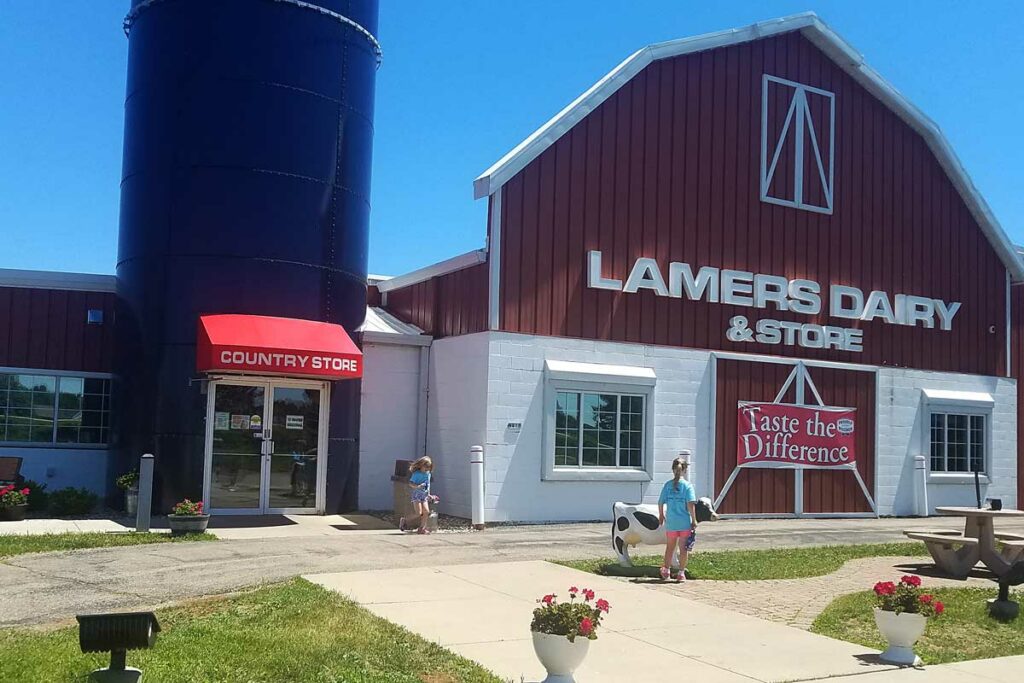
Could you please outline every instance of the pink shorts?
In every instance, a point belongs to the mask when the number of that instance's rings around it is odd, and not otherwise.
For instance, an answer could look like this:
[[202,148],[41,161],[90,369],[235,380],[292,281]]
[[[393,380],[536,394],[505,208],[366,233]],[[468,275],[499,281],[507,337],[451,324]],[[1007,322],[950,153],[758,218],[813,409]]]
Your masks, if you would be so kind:
[[666,532],[666,536],[668,540],[677,539],[684,541],[689,538],[691,531],[687,530],[675,531],[670,530]]

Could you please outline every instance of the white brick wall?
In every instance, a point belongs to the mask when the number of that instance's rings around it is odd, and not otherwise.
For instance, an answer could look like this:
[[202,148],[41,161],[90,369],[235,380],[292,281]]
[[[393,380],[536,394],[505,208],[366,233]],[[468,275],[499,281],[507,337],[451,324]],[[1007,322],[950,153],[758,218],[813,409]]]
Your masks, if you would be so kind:
[[[674,348],[495,333],[489,333],[488,354],[487,428],[485,450],[485,508],[488,521],[536,521],[610,519],[611,505],[615,500],[655,502],[662,483],[670,476],[671,462],[683,448],[694,452],[692,478],[699,494],[710,492],[709,424],[710,380],[710,353]],[[542,481],[544,365],[545,359],[646,367],[653,368],[656,374],[654,440],[655,482]],[[522,429],[518,436],[507,431],[508,422],[522,422]]]
[[418,402],[419,398],[419,367],[420,347],[385,344],[366,344],[363,349],[365,370],[361,388],[359,495],[359,504],[362,509],[373,510],[391,509],[393,505],[392,483],[390,479],[394,471],[394,460],[399,459],[414,460],[420,453],[416,442]]
[[[428,452],[438,460],[438,492],[444,499],[441,510],[468,517],[470,513],[468,447],[482,442],[485,447],[485,508],[488,521],[608,520],[614,500],[655,502],[662,483],[670,476],[670,462],[683,448],[693,451],[691,475],[698,495],[712,495],[712,357],[709,352],[669,347],[532,336],[500,332],[488,332],[436,341],[432,349],[430,410],[428,416]],[[544,365],[545,359],[645,367],[655,370],[654,481],[648,482],[542,481]],[[995,400],[992,422],[993,483],[983,492],[986,497],[1002,497],[1006,506],[1016,506],[1016,386],[1011,379],[886,368],[878,370],[877,405],[877,472],[875,494],[881,515],[913,514],[913,456],[922,453],[924,416],[921,388],[989,392]],[[928,485],[930,506],[973,503],[973,484],[933,484]],[[518,435],[507,428],[510,422],[523,423]]]
[[[907,515],[913,513],[913,456],[928,454],[925,448],[925,439],[928,417],[922,398],[922,389],[982,392],[991,394],[995,402],[992,412],[989,449],[992,466],[992,484],[981,487],[983,497],[1001,497],[1005,507],[1016,507],[1016,381],[1012,379],[903,369],[883,368],[878,371],[877,403],[878,413],[878,462],[876,494],[880,515]],[[955,484],[928,484],[928,500],[930,508],[943,505],[974,505],[976,501],[973,481]]]
[[427,422],[427,452],[434,460],[433,492],[441,497],[440,512],[467,518],[471,516],[469,468],[469,450],[471,446],[484,444],[487,416],[488,368],[488,332],[434,340],[431,349]]

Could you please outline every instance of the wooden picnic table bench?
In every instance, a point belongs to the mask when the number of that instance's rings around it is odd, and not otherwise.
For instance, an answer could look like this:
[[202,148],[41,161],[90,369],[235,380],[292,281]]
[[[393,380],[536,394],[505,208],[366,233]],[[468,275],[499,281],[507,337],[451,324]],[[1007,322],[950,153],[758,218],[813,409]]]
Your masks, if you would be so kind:
[[23,485],[24,479],[20,472],[22,461],[22,457],[10,456],[0,456],[0,487],[12,484],[19,486]]
[[966,517],[965,530],[961,533],[945,530],[909,530],[904,532],[906,537],[924,542],[937,567],[952,577],[963,579],[967,577],[975,565],[980,561],[997,576],[1002,576],[1024,553],[1024,536],[1010,533],[997,533],[994,528],[994,518],[1021,518],[1024,513],[1018,510],[997,510],[963,507],[936,507],[938,514]]
[[954,531],[947,531],[933,530],[931,531],[905,531],[904,535],[912,539],[924,542],[937,567],[946,573],[957,578],[966,578],[979,559],[978,545],[980,541],[976,538],[966,537],[961,533]]

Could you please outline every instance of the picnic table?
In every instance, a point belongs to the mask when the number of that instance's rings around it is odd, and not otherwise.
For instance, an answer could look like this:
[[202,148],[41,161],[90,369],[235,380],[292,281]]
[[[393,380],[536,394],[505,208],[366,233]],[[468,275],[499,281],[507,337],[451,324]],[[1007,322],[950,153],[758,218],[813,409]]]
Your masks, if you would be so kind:
[[903,533],[909,538],[924,541],[937,567],[955,578],[966,578],[975,565],[980,561],[998,577],[1003,576],[1018,559],[1024,558],[1024,535],[996,532],[994,523],[996,518],[1024,519],[1024,511],[1009,509],[995,510],[971,507],[937,507],[936,512],[941,515],[966,517],[965,527],[962,533],[950,530],[907,531]]

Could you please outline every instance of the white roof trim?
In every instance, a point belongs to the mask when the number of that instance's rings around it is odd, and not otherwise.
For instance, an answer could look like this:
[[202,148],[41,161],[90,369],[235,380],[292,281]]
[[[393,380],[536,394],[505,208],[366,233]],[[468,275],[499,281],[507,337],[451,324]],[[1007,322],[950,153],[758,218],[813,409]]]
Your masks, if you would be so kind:
[[1024,280],[1024,263],[938,126],[865,62],[863,56],[811,12],[807,12],[734,29],[650,45],[634,53],[474,180],[474,197],[481,198],[493,194],[569,130],[653,61],[751,41],[775,35],[799,30],[853,78],[898,115],[905,122],[922,136],[960,194],[1015,281]]
[[486,249],[478,249],[414,271],[382,281],[377,285],[380,292],[382,293],[401,288],[425,281],[431,278],[460,270],[485,262],[487,257]]
[[651,386],[655,384],[656,378],[654,370],[647,367],[625,366],[551,360],[545,360],[545,371],[550,378],[560,380],[625,383]]
[[922,392],[929,403],[941,403],[964,404],[981,407],[989,407],[993,406],[995,402],[991,394],[984,392],[977,392],[946,390],[929,389],[925,388]]
[[47,271],[43,271],[12,269],[0,269],[0,287],[10,287],[63,290],[105,292],[112,293],[116,291],[116,276],[108,275]]

